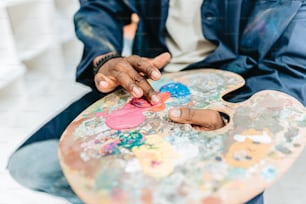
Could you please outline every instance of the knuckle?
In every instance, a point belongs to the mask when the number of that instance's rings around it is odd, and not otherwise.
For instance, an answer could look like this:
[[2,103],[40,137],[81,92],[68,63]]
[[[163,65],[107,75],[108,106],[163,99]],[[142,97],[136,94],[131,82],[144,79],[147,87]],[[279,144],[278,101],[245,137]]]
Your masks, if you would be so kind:
[[143,72],[147,75],[150,75],[153,71],[152,66],[148,60],[142,57],[137,61],[137,67]]
[[182,115],[186,116],[185,117],[184,119],[189,122],[192,122],[194,119],[195,115],[195,111],[191,110],[193,109],[188,108],[186,109],[185,109],[182,111],[186,113]]
[[114,76],[118,81],[122,81],[124,78],[124,73],[119,71],[115,72],[114,71]]
[[119,70],[124,69],[124,66],[125,68],[128,62],[125,60],[116,60],[118,61],[114,62],[114,67]]
[[136,84],[142,84],[146,83],[146,79],[140,75],[138,74],[137,74],[133,77],[133,81],[134,80]]
[[142,57],[138,57],[138,59],[136,59],[136,65],[137,67],[141,67],[144,66],[145,62],[143,58]]
[[145,72],[149,75],[151,75],[153,71],[153,70],[150,64],[148,64],[145,68]]
[[141,59],[143,58],[137,55],[130,55],[132,56],[125,57],[125,59],[128,63],[133,64],[136,66],[141,66],[143,60]]

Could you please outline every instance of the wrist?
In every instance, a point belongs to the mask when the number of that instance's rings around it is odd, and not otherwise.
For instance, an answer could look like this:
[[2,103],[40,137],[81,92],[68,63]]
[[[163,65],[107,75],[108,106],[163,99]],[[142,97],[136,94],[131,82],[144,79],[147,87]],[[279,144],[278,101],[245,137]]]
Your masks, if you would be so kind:
[[101,67],[107,62],[112,59],[122,57],[122,56],[114,52],[112,52],[102,55],[96,57],[93,61],[93,66],[94,64],[93,70],[93,74],[96,75]]
[[108,55],[114,54],[116,52],[110,52],[100,55],[96,56],[93,60],[92,62],[93,66],[96,66],[98,61],[102,58]]

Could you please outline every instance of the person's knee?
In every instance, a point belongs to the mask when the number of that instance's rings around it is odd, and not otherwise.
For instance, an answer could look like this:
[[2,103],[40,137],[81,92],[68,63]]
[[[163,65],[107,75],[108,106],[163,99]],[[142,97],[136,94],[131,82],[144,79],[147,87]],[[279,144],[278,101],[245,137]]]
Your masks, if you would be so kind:
[[9,160],[7,168],[10,174],[17,182],[26,187],[37,190],[42,190],[45,188],[47,188],[46,183],[52,179],[52,177],[62,174],[60,166],[57,158],[58,140],[46,140],[48,141],[39,142],[28,145],[20,149],[12,154]]
[[259,194],[250,200],[246,203],[244,204],[264,204],[264,195],[263,197],[264,193],[265,192],[263,192]]

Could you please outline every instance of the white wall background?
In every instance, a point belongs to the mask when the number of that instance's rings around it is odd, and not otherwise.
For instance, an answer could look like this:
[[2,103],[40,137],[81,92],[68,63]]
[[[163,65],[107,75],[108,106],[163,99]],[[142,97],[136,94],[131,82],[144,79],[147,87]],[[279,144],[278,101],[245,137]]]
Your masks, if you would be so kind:
[[[42,63],[50,65],[51,61],[54,67],[51,74],[59,74],[58,71],[63,72],[77,63],[74,59],[75,55],[79,55],[80,45],[75,39],[72,21],[72,16],[74,12],[79,6],[77,0],[0,0],[0,34],[1,38],[0,45],[0,88],[6,85],[35,66],[43,66]],[[73,63],[71,65],[71,59]]]
[[0,204],[63,204],[68,202],[64,200],[47,195],[47,194],[35,192],[22,187],[11,178],[8,173],[6,167],[9,156],[23,141],[41,125],[64,108],[74,100],[82,95],[90,89],[74,82],[75,68],[80,59],[82,50],[82,45],[75,37],[72,17],[74,13],[79,7],[78,0],[0,0]]

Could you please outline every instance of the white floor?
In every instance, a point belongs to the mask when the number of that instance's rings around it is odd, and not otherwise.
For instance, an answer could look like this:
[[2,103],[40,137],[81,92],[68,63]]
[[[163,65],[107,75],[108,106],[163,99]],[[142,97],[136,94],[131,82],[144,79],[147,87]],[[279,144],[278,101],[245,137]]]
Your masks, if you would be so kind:
[[[35,192],[24,188],[14,181],[9,175],[6,169],[7,162],[10,154],[33,132],[42,124],[55,115],[63,109],[74,100],[88,92],[89,88],[74,82],[74,70],[70,69],[63,70],[57,69],[48,69],[48,67],[29,70],[26,74],[16,80],[7,87],[0,89],[0,174],[0,204],[67,204],[68,202],[62,199],[49,196],[47,194]],[[49,70],[48,72],[43,70]]]
[[[24,188],[17,184],[9,175],[6,169],[6,166],[9,156],[19,144],[27,138],[34,130],[61,110],[72,101],[87,92],[88,88],[74,82],[74,69],[62,70],[53,70],[46,73],[41,69],[37,69],[29,70],[24,76],[19,78],[7,87],[0,90],[0,162],[0,204],[68,204],[63,199],[55,198],[45,194],[31,191]],[[304,152],[291,168],[282,178],[265,191],[265,204],[306,204],[306,152]]]

